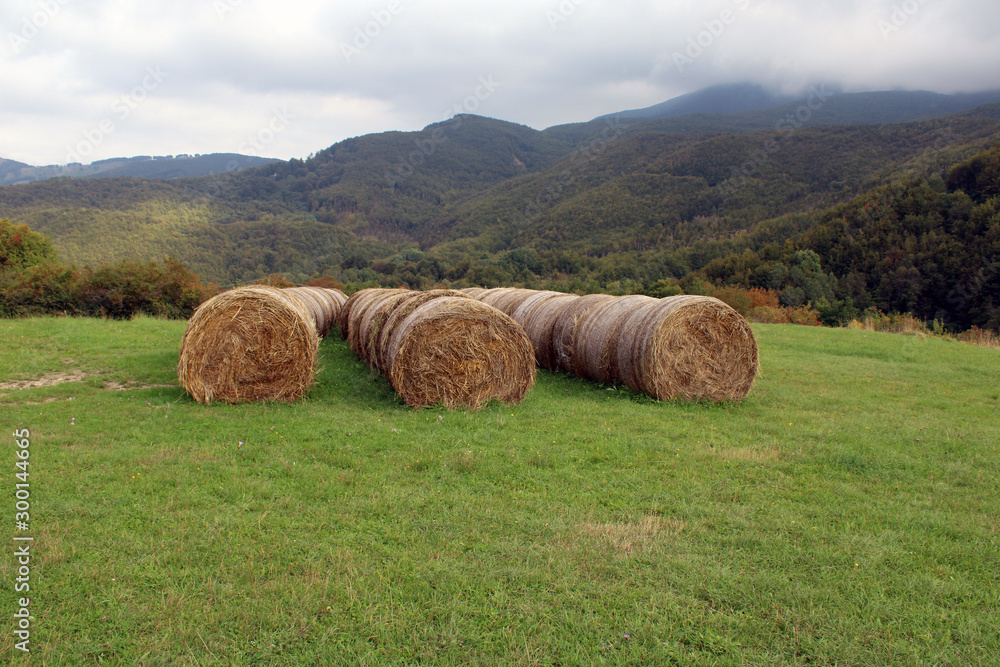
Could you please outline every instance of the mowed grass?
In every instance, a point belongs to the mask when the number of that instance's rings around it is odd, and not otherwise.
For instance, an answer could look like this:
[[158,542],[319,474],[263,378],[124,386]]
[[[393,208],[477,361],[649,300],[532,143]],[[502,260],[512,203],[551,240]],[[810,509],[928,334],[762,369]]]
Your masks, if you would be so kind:
[[8,438],[0,478],[14,544],[15,429],[30,429],[32,655],[14,650],[15,557],[0,555],[2,658],[15,664],[384,665],[993,665],[1000,663],[1000,493],[1000,352],[938,339],[796,326],[756,325],[763,370],[751,395],[737,405],[659,403],[637,394],[543,371],[524,404],[467,412],[409,408],[335,336],[322,342],[318,385],[299,403],[199,406],[178,387],[174,371],[184,323],[142,318],[129,322],[74,319],[1,320],[0,383],[76,374],[77,381],[25,389],[0,389],[0,417]]

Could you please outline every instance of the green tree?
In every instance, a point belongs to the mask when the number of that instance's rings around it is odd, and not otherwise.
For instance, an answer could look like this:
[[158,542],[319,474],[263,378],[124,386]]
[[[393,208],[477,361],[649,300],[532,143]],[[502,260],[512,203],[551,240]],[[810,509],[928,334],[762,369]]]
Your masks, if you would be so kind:
[[58,262],[58,255],[49,238],[42,234],[32,231],[25,225],[16,226],[6,219],[0,219],[0,268],[12,268],[16,270]]

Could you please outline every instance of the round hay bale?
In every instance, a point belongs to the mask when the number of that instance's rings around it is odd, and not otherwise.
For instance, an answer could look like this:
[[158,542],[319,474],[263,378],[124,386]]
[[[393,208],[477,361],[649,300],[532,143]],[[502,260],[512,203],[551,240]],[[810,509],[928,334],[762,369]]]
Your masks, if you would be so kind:
[[362,308],[355,308],[351,315],[353,322],[350,326],[350,336],[348,341],[355,353],[371,365],[377,367],[375,356],[375,347],[380,332],[386,321],[398,303],[415,293],[409,290],[389,289],[374,295],[366,302]]
[[723,302],[711,297],[684,295],[655,300],[634,310],[622,324],[617,364],[619,380],[631,388],[662,400],[678,397],[691,400],[733,401],[743,399],[752,387],[759,369],[758,347],[749,324],[739,313]]
[[495,309],[473,299],[444,296],[423,303],[396,326],[388,342],[386,357],[389,366],[388,379],[397,393],[411,406],[427,406],[439,404],[452,408],[464,405],[475,409],[494,399],[506,402],[520,402],[534,383],[535,370],[531,343],[518,324]]
[[321,337],[325,336],[327,324],[327,308],[312,294],[303,288],[286,288],[282,291],[287,295],[292,295],[300,300],[313,320],[317,330],[317,334]]
[[516,321],[523,326],[536,304],[549,298],[555,296],[567,296],[567,294],[559,292],[543,290],[542,291],[530,290],[528,295],[523,298],[519,299],[515,307],[508,314]]
[[425,292],[412,291],[404,298],[395,303],[392,311],[377,334],[377,338],[371,346],[374,365],[381,370],[384,374],[388,374],[389,364],[387,353],[389,342],[393,332],[409,315],[426,302],[442,297],[447,296],[465,299],[471,299],[472,297],[460,291],[448,289],[436,289]]
[[474,298],[495,308],[494,303],[515,288],[500,287],[498,288],[485,289]]
[[618,367],[618,348],[624,323],[634,311],[658,300],[645,295],[629,295],[605,300],[582,313],[578,318],[573,338],[573,355],[575,371],[578,376],[604,383],[614,383],[619,380]]
[[393,289],[373,288],[366,288],[358,291],[349,298],[346,301],[342,307],[338,317],[337,323],[343,339],[350,341],[352,332],[351,327],[354,311],[366,307],[368,301],[374,298],[378,295],[398,291]]
[[558,369],[553,341],[553,328],[562,311],[572,302],[580,298],[576,295],[553,292],[541,292],[539,298],[525,300],[512,315],[513,319],[522,325],[534,348],[536,365],[554,371]]
[[477,299],[496,308],[510,317],[520,304],[525,300],[538,293],[538,291],[534,290],[515,288],[496,288],[480,295]]
[[348,298],[344,292],[338,289],[326,288],[317,288],[324,293],[334,306],[338,318],[339,316],[339,312]]
[[487,288],[477,287],[471,287],[457,290],[472,297],[477,298],[481,294],[487,291]]
[[343,302],[336,299],[332,290],[304,286],[296,288],[289,288],[294,293],[307,295],[313,299],[319,306],[321,310],[321,318],[317,323],[317,327],[319,335],[324,337],[328,334],[334,323],[339,313],[340,306]]
[[318,338],[314,322],[300,299],[279,289],[260,286],[248,286],[227,291],[205,302],[193,314],[181,341],[178,377],[183,388],[199,403],[206,404],[216,401],[235,403],[250,401],[292,401],[298,399],[313,383],[318,347]]
[[552,346],[555,359],[556,369],[577,375],[577,366],[574,359],[574,339],[578,320],[591,309],[602,303],[612,300],[617,297],[604,294],[592,294],[583,296],[575,300],[567,303],[553,325],[552,336]]

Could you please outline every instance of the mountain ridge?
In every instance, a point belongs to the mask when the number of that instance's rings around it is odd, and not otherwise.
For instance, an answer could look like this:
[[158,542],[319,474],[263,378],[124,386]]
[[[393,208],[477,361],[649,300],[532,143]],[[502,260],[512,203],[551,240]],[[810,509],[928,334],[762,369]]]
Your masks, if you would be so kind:
[[281,160],[230,153],[157,156],[140,156],[113,158],[95,161],[87,165],[76,163],[61,165],[34,166],[16,161],[0,158],[0,186],[20,184],[61,177],[82,178],[134,177],[156,179],[166,179],[205,176],[258,166]]
[[[758,84],[738,83],[712,86],[678,96],[645,108],[612,112],[584,122],[560,124],[539,130],[500,119],[491,120],[543,134],[549,143],[567,149],[609,123],[625,125],[625,132],[649,131],[664,132],[750,132],[768,129],[791,117],[798,127],[819,124],[837,125],[902,123],[951,115],[1000,101],[1000,90],[948,95],[924,91],[891,91],[847,93],[817,85],[797,95],[775,93]],[[283,160],[227,153],[189,155],[118,157],[82,164],[34,166],[0,157],[0,186],[18,184],[59,177],[103,178],[124,176],[157,179],[191,178],[256,167]],[[454,119],[429,125],[419,132],[429,131],[432,144],[435,131],[454,123]],[[336,145],[363,138],[408,133],[388,131],[346,139]],[[394,166],[408,172],[407,155]],[[808,112],[808,118],[801,120],[803,104]],[[414,160],[427,157],[418,152]],[[454,118],[472,117],[464,113]],[[824,109],[822,116],[815,112]]]

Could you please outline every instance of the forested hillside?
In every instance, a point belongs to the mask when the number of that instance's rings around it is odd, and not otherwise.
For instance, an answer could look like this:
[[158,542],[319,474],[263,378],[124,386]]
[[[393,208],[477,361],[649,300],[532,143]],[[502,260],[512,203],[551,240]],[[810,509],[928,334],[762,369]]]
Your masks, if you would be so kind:
[[[657,291],[680,280],[690,290],[700,281],[776,290],[785,306],[813,303],[829,320],[871,306],[940,319],[955,327],[997,325],[989,294],[996,277],[989,252],[994,221],[995,150],[985,152],[1000,141],[1000,104],[942,118],[907,123],[830,125],[828,120],[876,113],[871,109],[848,109],[828,103],[728,114],[627,121],[610,118],[543,131],[467,114],[413,133],[391,132],[345,140],[310,157],[209,177],[163,181],[136,179],[60,179],[0,188],[0,216],[50,236],[64,261],[78,264],[176,257],[203,278],[227,286],[278,273],[298,283],[325,274],[347,285],[521,284],[570,290]],[[797,121],[796,110],[809,109],[808,120]]]

